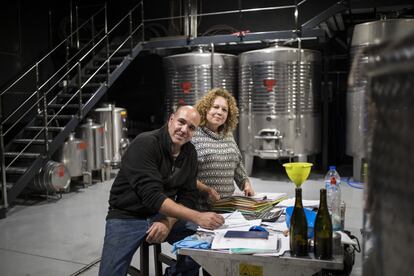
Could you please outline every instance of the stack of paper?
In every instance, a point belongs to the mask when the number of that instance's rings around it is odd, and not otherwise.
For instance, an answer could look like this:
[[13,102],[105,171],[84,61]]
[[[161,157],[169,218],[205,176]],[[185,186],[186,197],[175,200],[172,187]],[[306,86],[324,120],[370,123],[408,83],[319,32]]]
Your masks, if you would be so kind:
[[225,197],[214,203],[213,210],[221,212],[229,212],[237,210],[245,214],[249,214],[259,212],[264,212],[270,210],[276,204],[286,198],[286,193],[257,193],[256,195],[251,197],[239,195],[235,195],[230,197]]

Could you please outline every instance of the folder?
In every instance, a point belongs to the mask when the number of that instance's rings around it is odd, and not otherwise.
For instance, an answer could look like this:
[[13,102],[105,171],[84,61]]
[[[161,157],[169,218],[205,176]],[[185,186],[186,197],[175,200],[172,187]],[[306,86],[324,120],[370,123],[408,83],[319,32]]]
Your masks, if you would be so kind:
[[226,238],[248,238],[253,239],[251,238],[264,239],[268,239],[269,233],[270,232],[258,231],[242,231],[228,230],[224,236]]

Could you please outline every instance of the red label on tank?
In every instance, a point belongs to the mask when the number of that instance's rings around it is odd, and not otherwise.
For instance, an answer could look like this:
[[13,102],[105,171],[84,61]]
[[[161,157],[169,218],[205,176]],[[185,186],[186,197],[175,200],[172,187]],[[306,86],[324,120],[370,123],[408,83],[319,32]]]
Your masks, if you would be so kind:
[[178,101],[178,105],[181,106],[182,106],[186,105],[185,101],[183,99],[179,99]]
[[58,168],[58,176],[60,177],[64,177],[65,173],[65,167],[62,165],[61,164]]
[[274,79],[265,79],[264,81],[263,79],[263,84],[266,88],[266,91],[269,92],[273,91],[273,89],[276,84],[276,80]]
[[80,149],[81,150],[86,149],[87,146],[85,142],[80,142],[78,145],[78,149]]
[[101,134],[105,133],[104,132],[104,128],[103,127],[99,127],[101,128],[98,128],[98,132]]
[[181,83],[181,87],[183,91],[184,94],[186,94],[190,93],[191,86],[192,86],[191,82],[186,81]]

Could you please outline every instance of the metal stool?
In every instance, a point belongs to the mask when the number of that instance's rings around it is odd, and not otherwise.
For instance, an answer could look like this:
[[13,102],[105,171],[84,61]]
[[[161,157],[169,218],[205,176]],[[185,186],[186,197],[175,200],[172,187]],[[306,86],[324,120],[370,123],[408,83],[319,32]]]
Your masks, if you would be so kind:
[[140,270],[131,265],[128,270],[128,275],[135,276],[149,276],[149,246],[153,246],[154,258],[155,276],[163,276],[162,268],[162,264],[164,263],[169,266],[175,265],[176,260],[166,255],[161,252],[161,244],[150,244],[144,241],[140,248]]

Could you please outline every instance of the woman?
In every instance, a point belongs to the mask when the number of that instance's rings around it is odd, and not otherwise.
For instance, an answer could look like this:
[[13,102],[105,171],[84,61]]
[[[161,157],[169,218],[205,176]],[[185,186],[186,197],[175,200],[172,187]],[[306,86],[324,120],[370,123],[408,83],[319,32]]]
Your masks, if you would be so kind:
[[217,201],[221,197],[231,196],[234,192],[235,188],[233,182],[243,191],[246,196],[255,195],[243,164],[241,154],[232,134],[237,125],[239,112],[234,97],[226,90],[219,88],[215,88],[210,91],[201,99],[196,103],[196,108],[200,114],[201,118],[199,127],[193,136],[192,141],[196,149],[198,156],[198,172],[197,189],[203,193],[200,204],[201,209],[207,210],[211,208],[211,202]]

